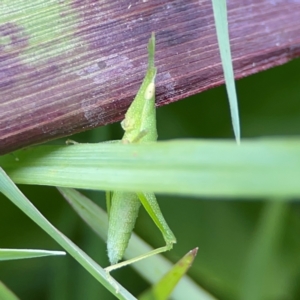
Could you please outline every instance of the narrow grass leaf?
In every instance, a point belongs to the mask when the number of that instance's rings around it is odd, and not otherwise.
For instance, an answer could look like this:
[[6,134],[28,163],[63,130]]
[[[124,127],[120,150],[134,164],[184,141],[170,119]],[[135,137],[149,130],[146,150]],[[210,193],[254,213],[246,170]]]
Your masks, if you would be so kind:
[[105,211],[102,209],[91,200],[79,192],[73,189],[67,188],[58,188],[59,191],[65,199],[77,213],[90,227],[92,229],[100,236],[102,240],[107,241],[108,221],[108,217]]
[[232,123],[235,136],[237,143],[240,143],[240,129],[239,116],[237,96],[236,92],[233,69],[228,29],[227,13],[226,0],[212,0],[214,16],[218,42],[222,64],[227,92],[229,100],[231,115]]
[[6,286],[0,281],[0,299],[3,300],[19,300],[19,298]]
[[92,275],[104,286],[119,299],[137,299],[133,296],[117,282],[112,280],[109,280],[105,271],[84,252],[65,236],[54,227],[32,204],[21,192],[10,179],[0,167],[0,191],[28,216],[36,223],[54,239]]
[[[191,251],[190,251],[173,266],[158,282],[145,292],[141,295],[139,297],[140,300],[154,300],[152,299],[160,300],[164,300],[168,299],[174,289],[180,280],[185,274],[188,270],[192,264],[197,253],[198,249],[197,248]],[[189,298],[189,292],[190,291],[186,290],[186,297]],[[199,300],[208,298],[203,298],[199,294]]]
[[2,249],[4,248],[0,249],[0,261],[9,260],[21,259],[32,258],[48,256],[50,256],[64,255],[67,254],[63,251],[52,251],[46,250],[26,249]]

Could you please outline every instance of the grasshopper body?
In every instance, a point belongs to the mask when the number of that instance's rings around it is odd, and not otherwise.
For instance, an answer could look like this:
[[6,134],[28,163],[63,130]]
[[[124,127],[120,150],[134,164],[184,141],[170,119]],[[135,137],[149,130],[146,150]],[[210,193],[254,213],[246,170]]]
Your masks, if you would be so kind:
[[[170,250],[176,241],[175,237],[166,222],[160,210],[154,194],[152,193],[132,192],[123,192],[118,191],[111,193],[107,192],[107,205],[109,216],[109,224],[107,245],[109,260],[113,266],[106,268],[108,272],[112,270],[123,266],[163,251]],[[148,44],[148,51],[149,55],[147,72],[142,84],[134,100],[128,110],[121,124],[125,132],[122,141],[125,144],[132,143],[155,142],[157,138],[155,103],[155,83],[156,69],[154,63],[155,39],[153,33]],[[167,245],[133,259],[117,264],[122,257],[127,247],[138,213],[141,203],[142,203],[148,213],[162,233]]]

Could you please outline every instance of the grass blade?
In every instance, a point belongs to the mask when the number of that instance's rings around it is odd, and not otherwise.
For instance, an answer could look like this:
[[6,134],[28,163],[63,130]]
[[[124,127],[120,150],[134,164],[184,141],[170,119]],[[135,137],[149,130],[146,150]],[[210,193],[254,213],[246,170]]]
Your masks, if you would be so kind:
[[19,300],[19,298],[7,287],[0,281],[0,299],[3,300]]
[[[119,284],[116,282],[112,282],[108,279],[104,270],[84,252],[65,236],[54,227],[32,204],[21,192],[10,179],[0,167],[0,191],[28,216],[36,223],[54,239],[90,273],[104,286],[119,299],[136,299],[132,295]],[[119,290],[116,293],[116,287]]]
[[[173,266],[172,269],[167,272],[153,287],[142,294],[139,298],[141,300],[152,300],[150,299],[163,300],[168,299],[174,289],[180,280],[188,270],[192,264],[194,260],[198,250],[197,248],[191,251],[190,251]],[[187,297],[190,298],[189,292],[187,288],[186,292]],[[203,298],[199,294],[199,300],[208,298]]]
[[300,162],[299,158],[300,148],[300,139],[285,138],[287,139],[261,139],[244,141],[238,148],[234,142],[226,141],[197,141],[199,140],[162,142],[134,145],[126,145],[106,143],[90,144],[81,144],[69,146],[41,146],[16,152],[19,162],[11,155],[0,157],[0,164],[16,183],[47,185],[98,190],[115,190],[132,191],[141,190],[147,192],[217,197],[241,197],[245,198],[279,196],[285,198],[296,197],[300,195]]
[[30,258],[34,258],[48,256],[64,255],[67,254],[63,251],[52,251],[46,250],[26,249],[0,249],[0,261],[8,260],[23,259]]
[[228,28],[227,13],[226,0],[212,0],[214,16],[220,53],[224,75],[226,87],[227,92],[229,100],[232,124],[235,136],[237,143],[240,143],[240,127],[238,107],[238,103],[235,85],[233,68],[232,61]]

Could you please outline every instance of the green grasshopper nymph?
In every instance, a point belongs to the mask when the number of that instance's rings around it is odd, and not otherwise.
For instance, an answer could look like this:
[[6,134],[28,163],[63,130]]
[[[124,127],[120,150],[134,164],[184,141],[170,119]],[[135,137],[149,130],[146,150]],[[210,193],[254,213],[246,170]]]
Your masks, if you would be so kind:
[[[106,195],[107,208],[109,217],[109,223],[107,245],[108,255],[111,265],[105,269],[108,273],[113,270],[151,256],[171,249],[176,242],[176,238],[167,224],[160,210],[154,193],[132,192],[123,192],[117,191],[115,192],[107,192]],[[155,78],[157,69],[154,64],[155,42],[155,37],[153,32],[148,44],[148,68],[142,84],[134,100],[125,115],[125,118],[121,124],[125,132],[121,142],[126,143],[134,143],[153,142],[157,141],[156,117],[155,104]],[[142,204],[162,234],[166,243],[164,247],[156,249],[132,259],[119,263],[122,258],[127,246],[138,215],[139,209]]]

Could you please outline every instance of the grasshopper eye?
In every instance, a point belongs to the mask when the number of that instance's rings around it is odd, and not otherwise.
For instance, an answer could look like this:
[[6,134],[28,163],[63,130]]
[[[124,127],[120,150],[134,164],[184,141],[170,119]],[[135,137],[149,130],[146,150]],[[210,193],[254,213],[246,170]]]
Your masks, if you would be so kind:
[[129,130],[133,127],[132,125],[132,121],[131,123],[128,119],[124,119],[121,123],[121,127],[122,127],[124,131]]

